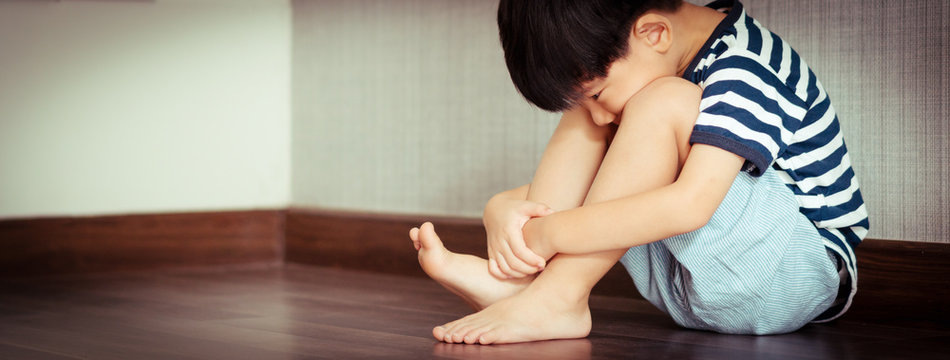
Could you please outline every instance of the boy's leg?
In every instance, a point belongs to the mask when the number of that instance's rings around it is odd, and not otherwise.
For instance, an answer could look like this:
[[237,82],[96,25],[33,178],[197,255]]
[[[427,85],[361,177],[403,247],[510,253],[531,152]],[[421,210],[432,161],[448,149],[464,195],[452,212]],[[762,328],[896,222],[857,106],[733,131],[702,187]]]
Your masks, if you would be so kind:
[[521,291],[533,280],[534,276],[517,279],[499,279],[489,273],[487,260],[473,255],[452,252],[445,248],[431,223],[427,222],[418,227],[411,229],[409,235],[418,253],[418,259],[422,268],[431,278],[462,299],[476,310],[480,310],[493,303]]
[[[502,197],[514,199],[533,199],[541,202],[556,210],[566,210],[581,206],[590,191],[591,184],[603,160],[606,148],[606,142],[611,132],[611,128],[595,126],[587,109],[577,108],[564,113],[558,126],[551,138],[531,185],[507,191]],[[443,245],[431,224],[427,223],[417,228],[413,228],[409,234],[416,249],[421,267],[430,277],[461,298],[478,311],[499,300],[515,294],[523,289],[534,279],[535,275],[518,278],[506,279],[492,275],[491,269],[506,273],[531,272],[531,268],[517,268],[503,261],[490,263],[483,259],[475,256],[450,252]]]
[[[597,127],[591,118],[591,114],[585,109],[577,108],[564,113],[546,148],[540,164],[530,185],[506,191],[503,197],[514,199],[531,199],[541,202],[558,211],[571,209],[581,206],[589,194],[591,185],[602,163],[612,130],[608,127]],[[535,275],[519,278],[505,279],[491,275],[491,269],[506,273],[531,272],[531,268],[517,268],[503,261],[490,263],[483,259],[472,255],[452,253],[445,248],[431,225],[427,223],[410,231],[410,236],[417,251],[421,267],[429,276],[478,310],[520,291],[534,279]]]
[[837,267],[837,261],[825,246],[825,241],[810,220],[800,212],[798,200],[775,169],[769,168],[759,177],[740,172],[707,225],[697,230],[675,236],[628,251],[621,260],[642,295],[649,301],[669,314],[682,327],[734,334],[777,334],[797,330],[826,310],[834,302],[841,279]]
[[[591,324],[587,301],[591,289],[628,249],[619,249],[611,251],[582,255],[559,254],[552,258],[543,272],[522,292],[493,304],[480,312],[434,329],[434,336],[442,341],[489,344],[588,336]],[[696,86],[681,79],[659,79],[639,92],[626,106],[617,132],[586,199],[585,203],[595,203],[631,195],[672,183],[689,150],[688,138],[698,113],[700,92]],[[538,198],[528,198],[534,201],[544,201],[546,197],[558,194],[537,194]]]

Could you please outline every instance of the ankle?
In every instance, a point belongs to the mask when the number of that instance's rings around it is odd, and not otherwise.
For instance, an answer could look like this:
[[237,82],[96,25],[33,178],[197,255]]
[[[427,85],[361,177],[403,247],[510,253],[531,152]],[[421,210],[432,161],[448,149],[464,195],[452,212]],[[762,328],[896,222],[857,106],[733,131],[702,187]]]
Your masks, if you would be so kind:
[[535,282],[524,290],[539,299],[544,299],[554,306],[571,308],[588,307],[590,289],[579,289],[571,287],[546,287]]

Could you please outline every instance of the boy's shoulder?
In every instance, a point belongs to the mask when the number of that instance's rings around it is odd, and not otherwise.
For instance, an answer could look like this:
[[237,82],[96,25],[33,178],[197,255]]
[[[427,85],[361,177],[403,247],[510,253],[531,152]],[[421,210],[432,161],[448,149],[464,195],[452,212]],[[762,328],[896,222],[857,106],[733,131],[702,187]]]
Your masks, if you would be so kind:
[[729,11],[728,15],[710,37],[701,53],[694,62],[691,73],[687,73],[687,78],[701,85],[717,78],[736,78],[761,81],[757,86],[780,88],[781,92],[789,92],[788,100],[801,107],[814,100],[820,86],[808,66],[795,50],[779,36],[772,32],[746,13],[739,2],[735,2],[735,6]]

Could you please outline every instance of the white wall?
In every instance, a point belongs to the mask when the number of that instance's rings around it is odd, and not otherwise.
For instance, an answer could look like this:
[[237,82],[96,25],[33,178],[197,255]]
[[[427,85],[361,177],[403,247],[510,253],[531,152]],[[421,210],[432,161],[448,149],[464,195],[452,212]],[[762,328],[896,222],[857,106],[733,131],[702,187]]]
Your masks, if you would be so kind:
[[0,1],[0,217],[15,217],[262,208],[283,208],[289,203],[290,149],[290,2],[269,0],[220,0],[86,1]]

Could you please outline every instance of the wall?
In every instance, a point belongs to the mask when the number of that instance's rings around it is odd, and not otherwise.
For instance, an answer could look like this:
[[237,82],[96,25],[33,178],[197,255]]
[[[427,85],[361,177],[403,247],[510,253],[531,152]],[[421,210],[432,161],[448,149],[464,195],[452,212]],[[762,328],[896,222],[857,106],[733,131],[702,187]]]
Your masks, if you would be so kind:
[[870,237],[890,239],[950,242],[950,76],[950,2],[944,0],[882,1],[789,1],[748,0],[748,12],[768,27],[793,44],[814,70],[832,98],[839,115],[870,214],[871,227]]
[[293,204],[297,206],[387,212],[480,216],[482,204],[495,192],[529,182],[546,142],[557,123],[558,116],[533,109],[517,93],[509,80],[497,39],[494,1],[386,0],[293,1],[294,24],[293,111]]
[[[319,1],[295,0],[294,7],[293,205],[297,206],[448,215],[479,216],[485,200],[497,191],[528,182],[558,117],[529,108],[515,91],[506,74],[494,19],[497,1],[379,0]],[[792,43],[809,63],[834,99],[871,216],[871,238],[948,242],[950,157],[948,87],[950,3],[942,0],[895,2],[750,0],[745,3],[750,14]]]
[[0,1],[0,218],[18,217],[285,207],[289,203],[290,51],[290,2],[263,0],[208,1],[161,0],[149,1]]
[[[284,207],[292,197],[294,206],[410,213],[479,216],[483,202],[494,192],[528,182],[558,116],[532,109],[514,92],[505,70],[494,24],[495,1],[385,0],[293,1],[293,47],[288,24],[292,12],[286,2],[262,0],[216,1],[159,0],[155,1],[0,1],[0,193],[0,217],[15,217]],[[872,216],[872,238],[949,242],[950,112],[948,102],[950,52],[947,1],[854,2],[747,0],[748,12],[792,43],[816,71],[835,101]],[[293,98],[293,134],[289,129]]]

